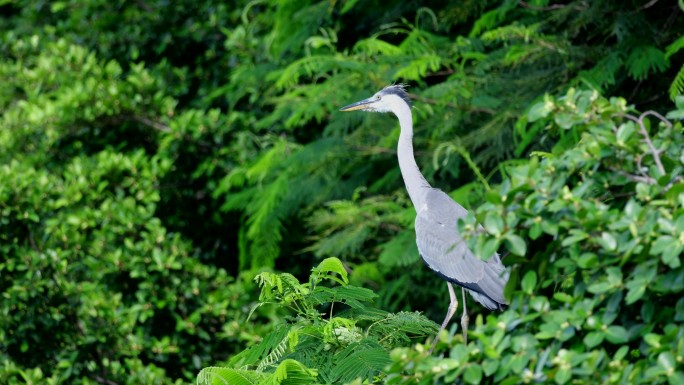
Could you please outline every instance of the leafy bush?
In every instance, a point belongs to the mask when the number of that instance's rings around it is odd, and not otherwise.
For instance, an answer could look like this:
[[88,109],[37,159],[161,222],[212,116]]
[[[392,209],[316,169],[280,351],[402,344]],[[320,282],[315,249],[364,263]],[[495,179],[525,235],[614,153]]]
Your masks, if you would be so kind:
[[[12,52],[13,60],[0,60],[0,73],[6,74],[6,87],[17,94],[1,100],[0,187],[0,292],[0,341],[2,366],[0,376],[7,383],[50,381],[56,383],[87,379],[131,384],[169,382],[194,376],[204,362],[227,357],[237,345],[253,339],[252,328],[241,327],[240,321],[246,316],[252,284],[230,277],[225,270],[199,262],[190,242],[166,228],[155,212],[160,201],[160,184],[173,165],[166,151],[158,151],[157,131],[140,121],[172,111],[174,101],[158,91],[158,81],[140,66],[123,76],[117,63],[98,61],[89,51],[62,41],[46,43],[37,38],[17,40]],[[182,124],[184,118],[181,114],[168,130]]]
[[[379,369],[373,383],[399,384],[463,382],[476,385],[485,380],[503,384],[535,383],[681,383],[684,379],[681,363],[684,358],[684,266],[682,260],[684,241],[684,134],[681,122],[672,123],[653,111],[638,114],[620,98],[603,99],[597,92],[571,90],[563,97],[546,96],[543,101],[531,107],[526,121],[543,124],[548,135],[578,135],[577,145],[567,147],[562,140],[551,153],[537,153],[528,162],[505,167],[502,183],[486,193],[486,203],[460,225],[463,233],[468,234],[472,249],[484,256],[504,243],[511,252],[503,262],[516,265],[507,289],[511,304],[502,314],[477,315],[468,345],[459,334],[442,336],[437,348],[446,358],[428,355],[422,345],[394,349],[390,354],[391,364]],[[316,368],[304,382],[341,383],[341,378],[323,376],[321,366],[312,363],[309,344],[289,343],[284,332],[279,338],[264,341],[260,348],[261,360],[271,366],[278,361],[271,357],[301,357],[297,369]],[[262,301],[277,291],[286,305],[295,294],[287,276],[262,276]],[[250,384],[282,382],[264,375],[264,365],[258,366]],[[251,366],[257,355],[248,350],[231,361]],[[670,117],[681,117],[684,112],[684,97],[679,97]],[[202,377],[206,384],[220,383],[224,372],[211,370],[216,377]],[[477,216],[489,235],[475,233]],[[317,331],[308,335],[323,334],[324,326],[312,322]],[[323,350],[325,338],[320,337],[313,349]],[[345,335],[360,335],[349,331],[353,324],[346,325]],[[342,300],[356,297],[340,294]],[[239,361],[250,354],[253,360]],[[299,309],[300,318],[309,313]],[[322,302],[333,301],[328,295]],[[371,378],[356,374],[362,380]]]
[[[99,383],[179,382],[259,341],[288,313],[263,307],[244,323],[257,294],[251,278],[262,269],[285,269],[302,281],[315,261],[338,256],[351,271],[350,284],[374,289],[376,307],[392,312],[420,309],[432,320],[443,317],[443,283],[419,264],[411,227],[413,218],[396,165],[394,149],[397,131],[381,117],[340,116],[335,109],[395,81],[409,82],[415,109],[417,159],[428,179],[468,207],[481,206],[507,214],[501,218],[483,213],[475,215],[496,237],[473,237],[473,247],[482,252],[504,245],[514,253],[538,256],[513,275],[512,292],[520,281],[557,306],[548,286],[551,278],[569,296],[566,282],[548,272],[573,274],[565,258],[579,258],[558,248],[569,231],[583,239],[567,248],[579,248],[581,279],[608,298],[621,291],[635,311],[644,303],[676,299],[678,280],[671,293],[642,283],[636,277],[660,278],[677,259],[679,206],[667,217],[679,188],[674,149],[661,157],[663,173],[649,156],[618,158],[622,179],[605,171],[616,164],[601,163],[596,172],[612,187],[573,191],[587,172],[567,174],[568,190],[580,197],[595,191],[615,192],[615,200],[601,200],[610,214],[581,222],[563,217],[567,210],[538,212],[544,226],[535,223],[511,201],[497,201],[497,190],[511,194],[514,165],[527,165],[535,177],[544,177],[542,153],[551,152],[558,159],[587,136],[591,125],[554,97],[528,111],[544,94],[563,95],[569,87],[597,89],[601,95],[625,95],[642,110],[667,111],[684,84],[681,4],[670,2],[571,1],[556,5],[544,1],[444,2],[426,7],[417,2],[237,1],[229,5],[212,1],[0,0],[0,239],[0,377],[8,382]],[[633,192],[640,216],[657,220],[622,263],[611,266],[611,281],[595,279],[604,255],[584,244],[596,238],[620,249],[624,230],[603,227],[627,206]],[[638,371],[653,365],[652,352],[638,346],[628,322],[620,318],[604,325],[621,326],[630,333],[628,359]],[[448,376],[493,377],[491,364],[478,363],[483,351],[474,351],[460,373],[450,368]],[[271,379],[278,382],[291,369],[306,377],[308,362],[294,354]],[[665,344],[676,338],[657,313],[646,327]],[[665,137],[657,137],[654,114],[643,119],[656,146],[670,146]],[[635,270],[650,251],[662,261],[650,270]],[[617,116],[596,120],[621,126],[627,111],[612,106]],[[641,127],[621,129],[627,143],[636,143]],[[681,355],[664,350],[656,352],[666,366]],[[428,358],[406,370],[433,370]],[[584,328],[569,340],[583,348]],[[404,356],[399,349],[390,358],[400,368]],[[517,177],[521,195],[535,192]],[[515,352],[528,351],[527,345],[516,339]],[[405,357],[424,357],[419,350],[408,349]],[[536,166],[524,159],[535,152]],[[586,290],[583,299],[601,296]],[[558,226],[556,236],[542,231]],[[509,255],[509,265],[524,262]],[[677,111],[669,119],[682,119]]]
[[[308,282],[303,284],[290,274],[261,273],[256,278],[262,288],[260,297],[261,305],[273,303],[288,311],[288,322],[278,326],[258,344],[230,359],[227,367],[213,367],[203,369],[198,376],[198,383],[203,385],[236,382],[246,384],[266,383],[279,384],[290,384],[321,382],[326,383],[346,383],[357,378],[370,381],[378,376],[391,361],[387,350],[397,346],[404,346],[416,338],[423,339],[438,329],[436,324],[417,313],[401,312],[394,314],[369,306],[371,301],[378,296],[370,290],[349,285],[348,274],[338,258],[329,258],[324,260],[315,268]],[[341,285],[334,287],[324,286],[323,281],[332,281]]]

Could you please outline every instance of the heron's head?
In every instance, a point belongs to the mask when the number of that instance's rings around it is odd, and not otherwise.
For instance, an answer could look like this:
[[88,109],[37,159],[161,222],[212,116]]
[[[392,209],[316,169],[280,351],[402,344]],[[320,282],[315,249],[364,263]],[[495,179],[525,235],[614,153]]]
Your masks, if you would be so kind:
[[357,110],[373,112],[395,112],[402,106],[410,106],[410,103],[408,95],[405,90],[405,85],[401,84],[387,86],[379,91],[371,97],[346,106],[340,109],[340,111],[352,111]]

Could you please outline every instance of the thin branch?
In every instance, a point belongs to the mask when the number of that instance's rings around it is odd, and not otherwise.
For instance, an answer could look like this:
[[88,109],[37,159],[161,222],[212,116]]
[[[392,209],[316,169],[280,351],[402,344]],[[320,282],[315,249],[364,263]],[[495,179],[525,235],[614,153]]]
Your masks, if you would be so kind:
[[[641,154],[636,156],[637,169],[640,174],[644,177],[649,178],[649,177],[644,170],[642,163],[643,156],[646,154]],[[648,170],[648,168],[645,169]]]
[[644,10],[651,7],[656,4],[659,0],[652,0],[646,4],[639,9],[640,10]]
[[681,176],[679,176],[674,178],[664,187],[664,191],[666,192],[676,183],[680,183],[678,182],[684,181],[684,178]]
[[654,116],[660,120],[668,126],[668,128],[672,128],[672,123],[656,111],[649,110],[641,114],[639,119],[642,120],[647,116],[651,115]]
[[143,116],[135,115],[130,116],[133,120],[143,124],[147,126],[163,132],[168,133],[172,132],[171,128],[168,126],[158,122],[152,120]]
[[667,124],[669,128],[672,127],[671,123],[661,115],[654,111],[646,111],[637,118],[628,114],[625,115],[625,117],[635,122],[639,125],[641,134],[644,138],[644,140],[651,152],[659,172],[663,175],[667,174],[660,159],[659,155],[661,151],[657,150],[652,142],[644,124],[644,120],[647,116],[651,115],[656,117]]
[[654,178],[646,176],[641,176],[630,174],[622,170],[612,170],[625,177],[629,180],[634,182],[638,182],[647,184],[652,185],[656,184],[656,180]]

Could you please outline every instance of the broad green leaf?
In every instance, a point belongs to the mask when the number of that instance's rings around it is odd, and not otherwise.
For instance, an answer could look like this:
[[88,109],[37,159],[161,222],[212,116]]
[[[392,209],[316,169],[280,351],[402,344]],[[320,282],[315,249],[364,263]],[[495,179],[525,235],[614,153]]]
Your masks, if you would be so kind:
[[629,334],[625,328],[621,326],[614,325],[608,327],[605,332],[605,336],[608,341],[614,344],[621,344],[626,343],[629,339]]
[[581,230],[578,230],[574,229],[569,232],[573,235],[571,235],[563,239],[562,243],[561,241],[562,246],[568,246],[586,239],[590,236],[585,232]]
[[[329,278],[337,281],[343,284],[348,284],[348,274],[342,263],[339,259],[334,257],[330,257],[320,262],[320,263],[317,267],[312,270],[319,275],[325,275]],[[340,275],[341,281],[333,276],[325,273],[335,273]]]
[[674,320],[678,322],[684,321],[684,296],[677,301],[677,302],[675,306],[675,313]]
[[684,384],[684,372],[680,371],[675,371],[677,372],[672,373],[672,375],[668,376],[668,383],[671,385],[677,385]]
[[653,333],[647,333],[643,338],[646,343],[652,347],[657,348],[658,348],[662,345],[660,343],[661,337],[660,335]]
[[646,289],[646,284],[638,286],[629,289],[629,290],[625,299],[626,303],[630,305],[641,299],[645,293]]
[[483,372],[482,368],[479,364],[471,363],[467,365],[463,375],[463,378],[466,383],[475,384],[480,384],[482,380]]
[[624,359],[627,354],[629,350],[629,347],[627,346],[623,346],[618,349],[614,356],[614,360],[618,361]]
[[554,108],[554,104],[548,97],[544,97],[544,100],[533,105],[528,111],[527,118],[529,122],[533,122],[540,119],[545,118],[552,112]]
[[595,332],[590,332],[585,336],[583,340],[585,345],[590,349],[595,348],[593,347],[597,346],[603,342],[605,336],[603,332],[593,331]]
[[609,251],[614,251],[617,247],[617,242],[615,238],[612,234],[607,232],[602,232],[601,237],[597,239],[597,240],[601,246],[605,249]]
[[520,237],[516,235],[511,233],[507,233],[505,237],[508,249],[514,254],[521,256],[525,256],[526,252],[526,244],[524,240]]
[[496,360],[488,359],[483,362],[482,366],[484,373],[485,376],[490,376],[494,374],[497,370],[499,367],[499,360]]
[[499,214],[491,212],[487,214],[484,220],[483,224],[487,232],[492,235],[498,235],[502,233],[504,228],[504,222],[502,218]]
[[521,282],[521,286],[524,292],[530,295],[534,293],[534,290],[537,283],[537,276],[535,271],[528,271],[523,277],[522,281]]
[[564,384],[568,382],[571,378],[571,373],[570,368],[560,367],[556,372],[554,379],[557,384]]
[[596,294],[601,294],[606,292],[612,288],[612,284],[611,286],[608,282],[600,282],[598,283],[592,284],[586,289],[590,292]]
[[663,352],[658,355],[658,360],[657,358],[658,363],[665,371],[666,372],[673,372],[676,367],[675,360],[675,359],[672,353],[668,351],[669,352]]
[[562,292],[556,292],[555,294],[554,292],[553,298],[561,302],[567,303],[571,303],[575,301],[574,300],[572,296],[566,293]]
[[616,137],[617,137],[618,144],[624,145],[625,143],[631,136],[635,131],[635,125],[633,121],[629,121],[622,124],[618,129]]

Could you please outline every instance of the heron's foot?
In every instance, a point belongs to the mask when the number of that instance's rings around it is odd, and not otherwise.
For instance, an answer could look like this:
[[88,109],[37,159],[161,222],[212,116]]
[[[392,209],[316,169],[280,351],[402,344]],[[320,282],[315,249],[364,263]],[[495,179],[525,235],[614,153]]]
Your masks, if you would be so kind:
[[461,325],[465,343],[467,344],[468,340],[468,332],[469,318],[468,313],[464,312],[461,319]]

